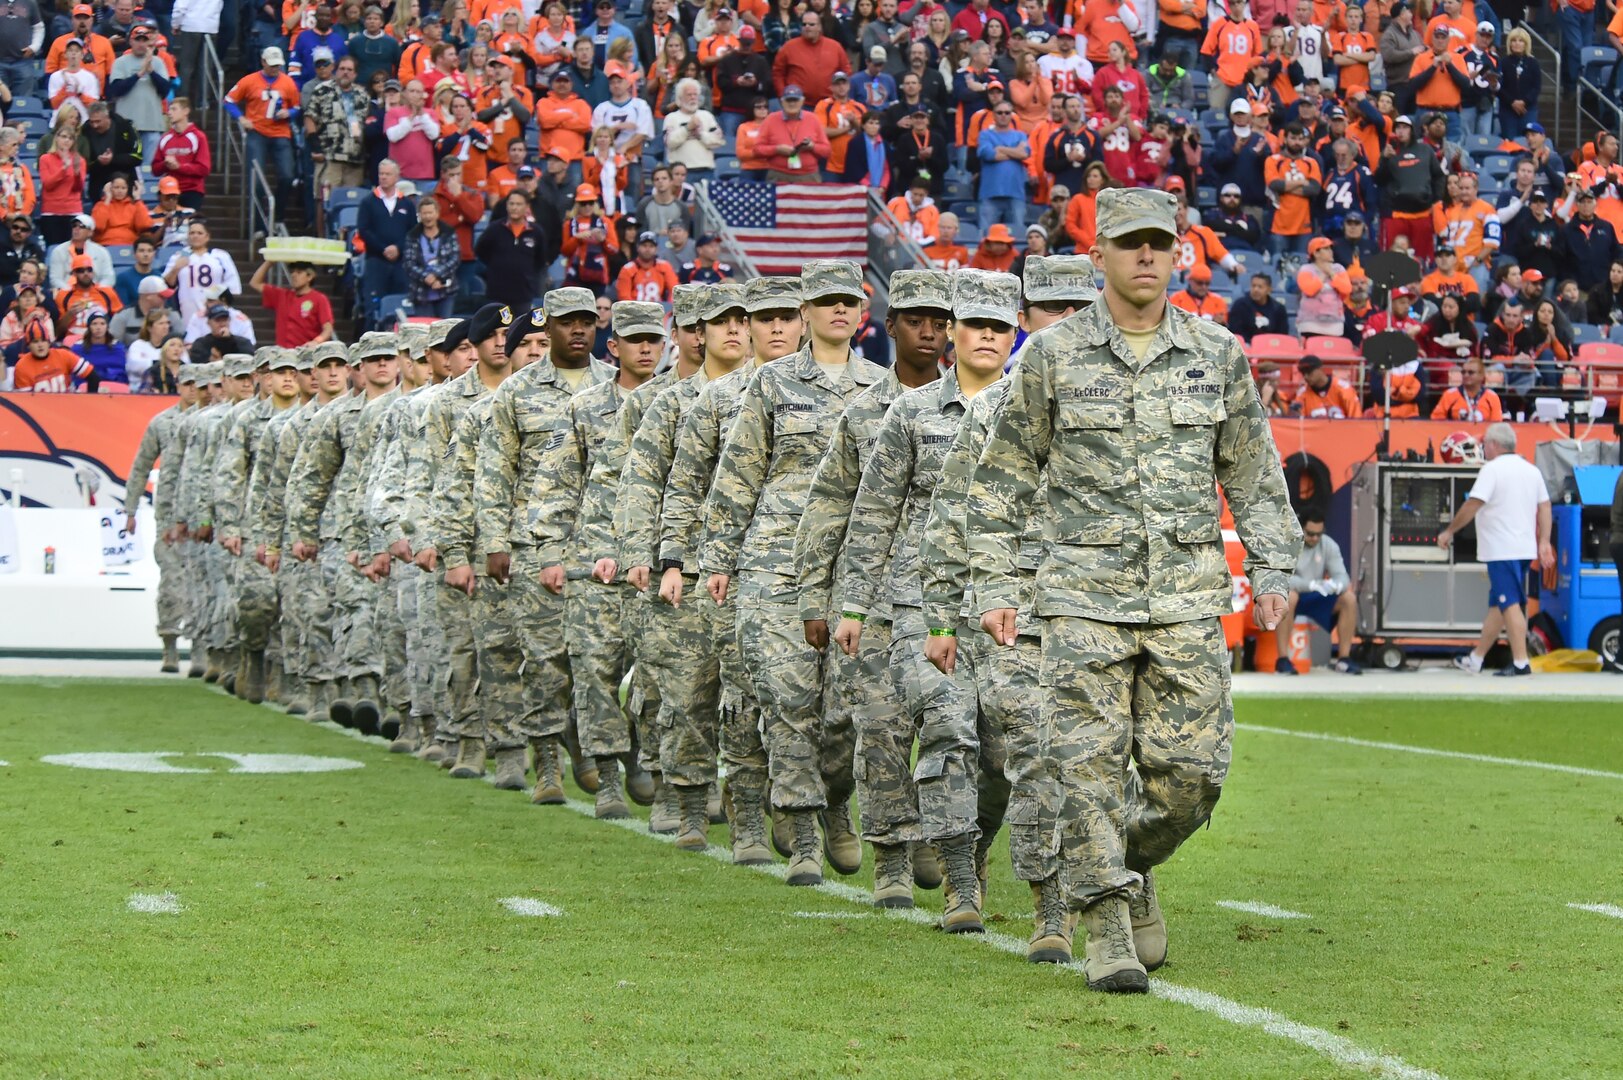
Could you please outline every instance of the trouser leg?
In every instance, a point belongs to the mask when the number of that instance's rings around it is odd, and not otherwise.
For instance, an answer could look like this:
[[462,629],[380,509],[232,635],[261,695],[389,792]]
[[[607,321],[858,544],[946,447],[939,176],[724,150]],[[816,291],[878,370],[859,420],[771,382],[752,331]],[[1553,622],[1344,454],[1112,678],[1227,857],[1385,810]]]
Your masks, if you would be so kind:
[[523,693],[525,705],[521,720],[523,734],[529,738],[562,736],[571,717],[572,681],[566,637],[567,618],[564,596],[552,593],[540,584],[541,558],[534,548],[520,548],[513,551],[512,578],[509,585],[510,609],[517,619],[520,647],[523,658]]
[[483,623],[483,601],[444,584],[442,575],[430,575],[434,582],[436,603],[443,640],[438,681],[443,684],[449,708],[441,714],[441,728],[448,736],[476,738],[484,736],[479,688],[482,668],[479,659],[480,651],[476,644],[476,631]]
[[573,702],[581,750],[589,758],[623,755],[631,750],[631,725],[619,702],[619,686],[630,664],[623,623],[626,603],[625,586],[586,579],[566,583],[567,643],[570,669],[573,679]]
[[894,845],[921,840],[917,789],[912,774],[912,752],[917,728],[890,670],[891,624],[870,619],[864,628],[857,657],[849,658],[854,670],[840,674],[839,687],[848,696],[855,735],[853,774],[859,806],[863,839],[875,844]]
[[675,609],[657,599],[652,605],[653,621],[664,628],[662,632],[670,641],[670,676],[660,712],[661,735],[660,760],[667,782],[686,787],[703,787],[716,780],[718,752],[721,742],[723,683],[722,657],[733,634],[723,632],[732,615],[732,604],[718,608],[696,584],[685,591],[684,603]]
[[237,625],[242,646],[251,651],[259,652],[267,649],[277,616],[277,593],[273,575],[249,554],[234,559],[233,570],[236,582],[236,595]]
[[[483,721],[482,729],[488,747],[492,750],[521,748],[527,744],[523,730],[523,714],[526,706],[522,677],[524,658],[520,642],[519,615],[514,596],[519,568],[515,565],[508,583],[500,584],[482,574],[477,579],[474,598],[473,637],[477,644],[477,679],[478,714]],[[447,634],[451,635],[451,626],[447,622]]]
[[[890,657],[893,678],[902,690],[910,713],[918,726],[918,756],[913,775],[917,787],[920,825],[924,839],[932,841],[969,834],[976,829],[977,805],[978,710],[973,683],[962,662],[952,677],[944,674],[925,658],[922,622],[915,619],[910,629],[901,631],[893,642]],[[904,620],[898,616],[899,631]]]
[[345,560],[338,566],[334,602],[344,628],[340,648],[340,674],[353,679],[367,676],[380,677],[383,671],[382,642],[377,628],[375,610],[379,600],[380,588]]
[[185,573],[185,561],[178,545],[165,542],[160,538],[155,545],[154,552],[160,574],[156,600],[157,618],[157,632],[160,637],[179,634],[185,620],[183,585]]
[[719,749],[732,783],[763,789],[768,780],[769,752],[763,733],[762,707],[745,656],[758,657],[760,644],[758,618],[745,580],[741,579],[737,595],[729,595],[726,606],[710,608],[707,631],[717,643],[719,670]]
[[[977,641],[967,624],[960,631],[960,638],[973,642],[973,667],[985,728],[995,733],[999,744],[990,755],[986,750],[989,739],[983,731],[983,741],[980,818],[983,831],[988,827],[999,788],[1004,792],[1013,872],[1019,880],[1036,881],[1046,880],[1058,867],[1058,787],[1050,771],[1043,702],[1039,680],[1042,641],[1034,636],[1021,635],[1012,647],[998,646],[982,635]],[[994,765],[1002,780],[989,774]]]
[[[806,644],[799,606],[799,584],[792,578],[747,570],[742,576],[749,590],[750,608],[740,607],[741,650],[759,698],[775,806],[786,811],[823,810],[827,804],[827,792],[820,767],[821,701],[823,653]],[[750,642],[741,639],[746,630],[754,637]]]

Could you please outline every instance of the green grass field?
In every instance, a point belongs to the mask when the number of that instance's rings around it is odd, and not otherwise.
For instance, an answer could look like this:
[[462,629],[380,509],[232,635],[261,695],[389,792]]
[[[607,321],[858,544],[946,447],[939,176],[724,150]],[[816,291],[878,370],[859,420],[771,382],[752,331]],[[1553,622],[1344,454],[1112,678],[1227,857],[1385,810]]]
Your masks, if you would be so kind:
[[[1623,905],[1623,752],[1614,704],[1568,702],[1239,700],[1240,723],[1576,767],[1577,773],[1303,738],[1241,726],[1230,780],[1215,819],[1158,876],[1171,934],[1171,960],[1147,998],[1092,995],[1074,970],[1032,967],[1006,951],[1029,933],[1029,893],[1010,877],[1002,841],[993,860],[989,939],[959,938],[860,905],[867,873],[814,892],[698,855],[560,807],[545,808],[267,708],[248,706],[194,682],[0,681],[0,953],[0,1077],[1037,1077],[1072,1074],[1141,1077],[1582,1077],[1623,1076],[1618,1004],[1623,978],[1623,920],[1568,905]],[[174,775],[95,771],[42,763],[47,754],[145,752],[319,755],[352,759],[365,767],[316,774],[236,774],[226,758],[173,757]],[[132,912],[131,896],[169,893],[179,913]],[[544,902],[560,914],[524,918],[500,903],[514,896]],[[1266,904],[1307,918],[1248,913],[1219,903]],[[940,894],[920,893],[923,911],[939,912]]]

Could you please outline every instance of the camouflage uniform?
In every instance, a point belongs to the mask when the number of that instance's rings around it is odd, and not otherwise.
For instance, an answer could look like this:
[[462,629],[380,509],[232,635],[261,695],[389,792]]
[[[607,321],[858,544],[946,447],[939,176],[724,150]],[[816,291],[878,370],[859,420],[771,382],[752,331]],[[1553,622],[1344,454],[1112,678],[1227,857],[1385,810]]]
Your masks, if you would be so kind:
[[178,636],[184,628],[183,558],[179,546],[165,541],[162,536],[169,526],[170,505],[174,481],[170,478],[179,473],[175,450],[182,419],[188,408],[178,402],[156,414],[146,427],[126,479],[124,510],[126,517],[136,515],[154,464],[161,461],[162,467],[154,494],[154,554],[160,573],[156,604],[157,632],[160,637]]
[[[600,548],[625,452],[624,414],[635,394],[612,379],[581,390],[569,403],[570,432],[562,469],[552,480],[561,492],[574,491],[580,500],[572,510],[560,507],[562,515],[576,522],[566,558],[567,639],[573,683],[573,698],[581,750],[587,757],[602,758],[630,753],[631,731],[619,701],[619,686],[632,662],[627,630],[642,602],[621,581],[605,584],[592,576],[596,549]],[[663,308],[657,304],[621,300],[612,307],[612,331],[617,338],[665,335]],[[633,712],[641,721],[646,694]],[[588,520],[597,536],[589,535]]]
[[[277,473],[282,435],[304,412],[305,406],[296,402],[292,407],[274,413],[265,425],[254,448],[252,472],[248,484],[243,520],[244,556],[264,547],[267,557],[273,550],[279,553],[282,530],[279,510],[277,523],[273,528],[267,521],[272,486],[279,481],[285,490],[285,472]],[[271,640],[269,652],[280,661],[287,676],[302,681],[309,679],[293,589],[298,575],[293,566],[283,564],[273,578],[278,616]],[[313,350],[307,347],[295,351],[294,366],[297,371],[307,372],[313,369]],[[279,495],[275,501],[279,509],[284,503]]]
[[[795,536],[812,478],[839,415],[850,400],[885,377],[885,370],[849,351],[842,378],[832,377],[819,366],[809,345],[796,354],[755,370],[742,394],[737,418],[727,435],[706,507],[706,540],[698,562],[702,572],[737,577],[739,645],[748,662],[761,706],[770,763],[774,805],[786,811],[814,811],[847,803],[851,794],[852,732],[848,716],[826,728],[823,715],[822,653],[806,643],[801,619],[800,590],[793,563]],[[808,302],[827,295],[862,296],[860,274],[853,263],[808,262],[801,273],[804,297]]]
[[[1260,405],[1244,353],[1230,332],[1170,306],[1141,360],[1100,303],[1029,338],[970,488],[966,521],[977,611],[1021,607],[1019,556],[1027,512],[1046,468],[1047,504],[1038,508],[1048,545],[1037,576],[1035,606],[1044,623],[1040,679],[1052,713],[1051,754],[1065,797],[1061,826],[1070,900],[1076,909],[1138,891],[1144,873],[1165,859],[1212,813],[1228,769],[1232,723],[1227,650],[1217,616],[1230,612],[1231,589],[1219,523],[1218,482],[1223,486],[1248,553],[1248,571],[1258,594],[1283,593],[1300,544],[1266,414]],[[1104,239],[1149,227],[1173,233],[1173,197],[1136,189],[1104,192],[1099,203],[1099,234]],[[1136,764],[1138,783],[1127,781],[1129,760]]]
[[[169,493],[161,511],[155,506],[159,526],[185,525],[194,530],[199,523],[188,517],[186,478],[199,467],[205,419],[214,407],[209,400],[208,386],[218,384],[219,368],[210,363],[198,366],[191,376],[198,388],[198,401],[177,423],[173,460],[166,462],[165,471],[171,475]],[[204,552],[207,547],[190,536],[179,542],[184,572],[182,598],[186,630],[195,657],[207,650],[206,642]],[[160,475],[160,490],[165,486]],[[190,453],[195,446],[197,454]]]
[[[239,404],[226,399],[204,411],[199,417],[186,458],[179,501],[180,514],[193,531],[215,525],[213,471],[224,429],[234,417],[233,411]],[[200,570],[203,583],[198,632],[209,650],[225,650],[232,635],[230,596],[225,576],[230,557],[217,543],[220,535],[216,532],[214,539],[200,545]],[[221,379],[227,375],[226,361],[221,360]],[[236,371],[237,360],[230,370]]]
[[[556,481],[567,455],[570,401],[575,393],[550,360],[539,360],[512,375],[492,394],[489,423],[480,434],[474,483],[477,530],[485,555],[503,553],[512,555],[509,581],[479,590],[488,597],[488,618],[517,626],[519,651],[491,657],[497,677],[522,685],[525,705],[521,713],[486,714],[487,741],[495,751],[525,747],[527,739],[562,736],[569,719],[572,687],[566,644],[567,619],[563,597],[547,590],[539,581],[542,569],[566,563],[566,542],[574,521],[562,513],[578,496]],[[546,319],[588,310],[595,316],[595,298],[584,288],[559,288],[546,294]],[[593,358],[580,389],[615,378],[615,369]]]
[[[719,608],[704,595],[696,564],[706,498],[712,486],[723,443],[736,418],[742,393],[754,368],[748,363],[711,381],[702,370],[658,399],[638,434],[621,491],[640,498],[623,505],[617,515],[626,559],[638,566],[647,553],[644,517],[665,447],[661,435],[679,423],[658,516],[659,568],[677,567],[683,572],[684,602],[674,610],[661,603],[658,609],[671,625],[669,633],[684,664],[673,672],[677,704],[662,713],[661,759],[668,782],[686,788],[705,786],[717,780],[717,752],[726,760],[730,781],[758,790],[765,789],[768,763],[760,729],[760,713],[753,685],[742,661],[734,595]],[[747,309],[750,298],[745,287],[722,282],[705,293],[703,318],[710,322],[735,309]],[[750,284],[761,299],[776,295],[778,306],[798,302],[798,283],[777,279],[757,279]]]
[[[883,587],[872,596],[856,658],[832,649],[830,704],[850,714],[855,734],[853,769],[864,839],[882,846],[921,840],[917,793],[911,770],[915,726],[907,718],[903,700],[890,673],[891,613],[889,589]],[[834,600],[846,594],[844,573],[836,575],[842,547],[855,539],[848,528],[852,505],[887,411],[905,389],[892,371],[849,403],[842,412],[812,482],[805,513],[796,536],[795,564],[801,588],[802,621],[826,620],[832,627],[840,616]],[[899,271],[890,281],[890,307],[893,312],[915,308],[951,309],[951,280],[943,270]],[[885,543],[887,561],[892,543]]]

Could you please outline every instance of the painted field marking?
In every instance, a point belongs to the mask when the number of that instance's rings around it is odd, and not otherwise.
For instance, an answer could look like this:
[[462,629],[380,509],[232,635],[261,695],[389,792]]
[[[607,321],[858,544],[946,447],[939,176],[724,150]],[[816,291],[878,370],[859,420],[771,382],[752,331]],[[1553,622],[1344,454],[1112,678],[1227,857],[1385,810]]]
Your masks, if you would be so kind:
[[1227,908],[1231,911],[1243,911],[1252,915],[1261,915],[1271,919],[1310,919],[1314,916],[1303,914],[1299,911],[1289,911],[1281,907],[1275,907],[1271,904],[1261,904],[1251,900],[1219,900],[1216,905],[1221,908]]
[[[1250,1006],[1201,990],[1177,986],[1158,978],[1150,979],[1150,995],[1195,1009],[1238,1026],[1257,1028],[1321,1054],[1344,1067],[1400,1080],[1445,1080],[1442,1074],[1411,1065],[1399,1057],[1372,1051],[1329,1031],[1296,1022],[1267,1009]],[[925,909],[872,909],[870,893],[837,881],[825,881],[809,890],[871,909],[864,915],[899,920],[936,928],[939,917]],[[1028,942],[1012,935],[990,931],[981,935],[960,935],[966,940],[980,943],[1024,959]],[[632,818],[602,822],[665,845],[674,843],[675,836],[648,833],[645,822]],[[778,879],[787,877],[787,865],[776,862],[747,868]],[[1041,965],[1049,973],[1060,976],[1081,977],[1081,965]],[[730,850],[710,844],[702,854],[733,867]],[[564,804],[576,813],[595,819],[595,805],[572,799]]]
[[186,753],[182,752],[93,752],[46,755],[40,759],[45,763],[69,767],[106,771],[163,774],[215,774],[218,770],[171,764],[168,758],[203,757],[224,759],[235,763],[235,767],[225,771],[231,774],[280,774],[332,772],[365,768],[365,762],[346,758],[293,754],[248,754],[213,752]]
[[873,917],[872,913],[817,912],[809,911],[796,911],[791,913],[793,917],[805,919],[823,919],[836,920],[865,919]]
[[1317,732],[1308,732],[1247,723],[1236,723],[1236,729],[1360,747],[1401,752],[1482,763],[1534,769],[1605,779],[1623,780],[1623,773],[1548,762],[1510,758],[1371,740]]
[[563,910],[545,902],[527,897],[506,897],[498,902],[512,914],[529,917],[561,917],[566,914]]
[[10,763],[7,761],[0,760],[0,767],[9,767]]
[[1572,909],[1598,914],[1616,919],[1623,920],[1623,907],[1607,904],[1588,904],[1570,903],[1566,906]]
[[179,914],[185,909],[174,892],[165,892],[160,894],[140,893],[132,894],[127,900],[127,909],[133,913],[148,914]]

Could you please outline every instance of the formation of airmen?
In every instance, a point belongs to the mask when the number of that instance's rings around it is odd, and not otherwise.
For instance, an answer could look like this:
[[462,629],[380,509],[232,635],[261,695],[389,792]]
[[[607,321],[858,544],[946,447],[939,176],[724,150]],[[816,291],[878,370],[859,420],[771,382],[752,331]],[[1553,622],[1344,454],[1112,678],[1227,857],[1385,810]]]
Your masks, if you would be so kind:
[[[1172,644],[1140,673],[1211,660],[1212,597],[1228,597],[1213,473],[1230,491],[1258,593],[1282,590],[1295,532],[1271,439],[1242,355],[1229,334],[1170,309],[1153,335],[1112,325],[1089,256],[1028,257],[1023,277],[971,269],[897,271],[884,324],[896,347],[889,370],[851,352],[865,294],[857,265],[808,261],[799,276],[678,287],[670,324],[660,304],[616,302],[606,358],[592,355],[597,311],[589,290],[553,288],[534,312],[488,304],[473,316],[296,349],[269,347],[181,371],[179,403],[154,418],[128,476],[130,527],[154,463],[164,671],[178,671],[177,636],[193,641],[189,673],[254,701],[392,737],[391,750],[558,805],[566,762],[603,819],[628,817],[627,799],[651,807],[649,829],[703,851],[709,824],[728,823],[736,863],[787,861],[790,886],[857,872],[871,844],[876,906],[913,907],[915,888],[945,890],[944,930],[979,933],[991,841],[1008,824],[1013,870],[1033,893],[1032,962],[1071,962],[1074,927],[1084,926],[1089,985],[1140,992],[1168,949],[1151,870],[1209,817],[1227,767],[1227,664],[1183,678],[1210,698],[1185,702],[1176,680],[1105,685],[1078,657],[1094,647],[1077,617],[1104,618],[1152,651],[1167,622]],[[1101,193],[1100,248],[1145,240],[1137,257],[1169,271],[1174,208],[1146,192]],[[1087,354],[1119,369],[1068,383],[1055,359]],[[1120,710],[1127,726],[1108,738],[1082,715],[1091,701]],[[1160,389],[1160,410],[1132,402],[1134,381]],[[1043,358],[1043,387],[1029,380],[1031,356]],[[1013,362],[1019,328],[1032,336]]]

